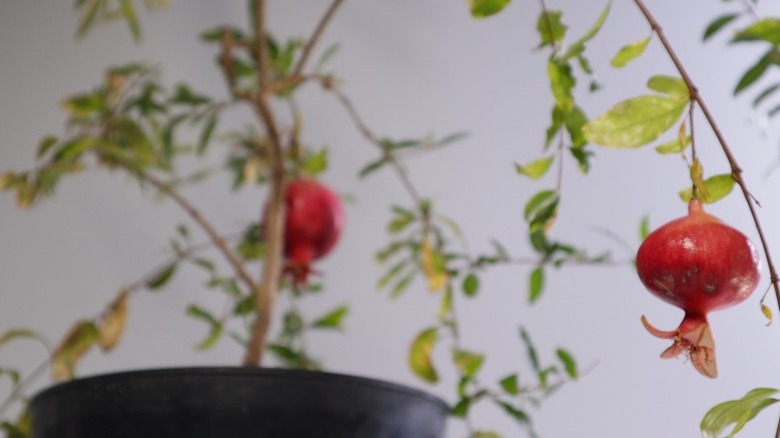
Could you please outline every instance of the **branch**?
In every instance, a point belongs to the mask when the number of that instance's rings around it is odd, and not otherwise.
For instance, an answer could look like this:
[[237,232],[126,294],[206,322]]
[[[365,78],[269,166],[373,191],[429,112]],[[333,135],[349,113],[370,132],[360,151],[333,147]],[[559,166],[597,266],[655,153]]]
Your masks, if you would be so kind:
[[699,93],[697,88],[665,35],[661,27],[642,0],[634,0],[649,24],[660,40],[682,78],[688,87],[691,99],[698,104],[717,139],[731,168],[731,176],[740,188],[747,204],[761,242],[765,255],[770,273],[770,281],[774,289],[776,298],[780,308],[780,281],[770,253],[768,244],[755,209],[754,199],[748,189],[742,175],[742,171],[707,105]]
[[321,37],[325,29],[340,5],[342,4],[343,0],[334,0],[318,24],[308,41],[296,66],[292,75],[294,77],[300,77],[305,66],[313,51],[313,49]]
[[265,0],[257,0],[255,4],[258,81],[258,90],[253,99],[253,107],[268,136],[269,141],[268,154],[270,173],[270,188],[265,220],[265,227],[267,250],[263,265],[261,282],[253,291],[256,298],[256,316],[243,364],[247,366],[261,366],[273,314],[273,309],[278,289],[279,280],[282,268],[284,222],[285,218],[284,185],[285,170],[282,141],[277,122],[268,99],[271,90],[267,88],[269,75],[267,57],[267,47],[265,39]]

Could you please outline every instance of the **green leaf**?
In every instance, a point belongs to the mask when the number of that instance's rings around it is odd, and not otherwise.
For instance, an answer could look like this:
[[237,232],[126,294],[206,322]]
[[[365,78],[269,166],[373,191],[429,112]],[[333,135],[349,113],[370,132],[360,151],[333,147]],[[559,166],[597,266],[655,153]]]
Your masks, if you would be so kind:
[[[572,144],[572,149],[580,149],[586,145],[587,141],[583,135],[582,128],[588,123],[588,119],[583,110],[579,107],[575,105],[570,112],[566,114],[563,121],[566,129],[569,134]],[[582,164],[581,166],[580,165],[582,171]]]
[[98,11],[101,4],[101,0],[90,0],[87,5],[83,2],[77,5],[77,8],[81,8],[83,10],[76,34],[76,38],[82,38],[95,26]]
[[38,145],[36,152],[36,158],[40,158],[44,156],[58,141],[57,137],[52,135],[48,135],[41,140]]
[[343,320],[348,313],[348,306],[341,306],[329,312],[315,321],[312,325],[313,328],[342,329],[342,324]]
[[522,424],[525,425],[529,424],[531,420],[526,412],[510,404],[502,401],[496,400],[495,402],[507,413],[517,421]]
[[683,79],[671,76],[663,75],[656,75],[649,78],[647,85],[649,89],[675,97],[679,97],[689,99],[689,90],[687,85]]
[[777,83],[770,86],[760,93],[754,100],[752,104],[754,108],[757,107],[767,98],[780,88],[780,83]]
[[529,335],[525,329],[521,327],[520,332],[521,338],[526,347],[527,351],[527,356],[531,364],[533,369],[538,375],[542,372],[536,349],[531,340]]
[[576,83],[569,64],[551,58],[548,62],[548,75],[552,91],[557,105],[564,114],[570,112],[574,105],[574,99],[572,91]]
[[484,18],[498,13],[506,7],[510,2],[510,0],[469,0],[471,12],[472,16],[476,18]]
[[775,46],[780,45],[780,19],[776,18],[765,18],[755,22],[746,28],[736,33],[730,42],[734,43],[741,42],[764,41],[769,43]]
[[706,28],[703,34],[702,40],[706,42],[706,41],[712,37],[719,31],[735,19],[739,17],[739,14],[729,13],[718,17],[711,22]]
[[213,112],[208,118],[200,134],[199,139],[197,145],[197,154],[202,155],[206,151],[218,121],[216,112]]
[[15,386],[19,383],[21,379],[21,375],[19,371],[15,369],[5,368],[0,368],[0,377],[6,376],[10,379],[13,386]]
[[322,149],[314,153],[308,155],[303,162],[301,167],[307,174],[312,175],[316,175],[321,173],[327,169],[328,165],[328,148],[322,148]]
[[374,172],[378,170],[383,166],[389,162],[388,158],[383,156],[382,158],[378,159],[367,164],[360,170],[359,175],[360,178],[364,178]]
[[471,438],[504,438],[499,434],[495,432],[489,431],[475,431],[468,437]]
[[538,300],[542,293],[544,288],[544,270],[540,267],[536,267],[531,273],[529,277],[529,297],[528,299],[530,304],[534,303]]
[[583,133],[588,141],[607,147],[624,148],[633,148],[643,146],[654,140],[673,126],[679,119],[688,104],[688,98],[665,96],[653,96],[647,95],[629,99],[619,103],[600,116],[583,127]]
[[633,60],[642,55],[646,49],[652,37],[648,37],[643,39],[626,45],[621,48],[616,55],[612,59],[610,64],[614,67],[619,68],[623,67]]
[[575,358],[566,350],[562,348],[556,349],[556,354],[563,366],[566,373],[570,378],[575,379],[578,377],[578,373],[577,364]]
[[644,216],[640,222],[640,226],[639,233],[640,240],[644,241],[650,233],[649,217],[648,216]]
[[406,291],[406,290],[417,275],[416,271],[408,274],[395,283],[390,292],[391,298],[396,298]]
[[6,344],[11,341],[19,339],[33,339],[38,341],[42,343],[46,346],[49,344],[39,334],[31,330],[27,329],[10,329],[0,334],[0,347]]
[[[735,182],[731,174],[721,174],[710,177],[703,181],[703,184],[706,189],[706,193],[710,196],[702,197],[702,199],[705,203],[710,204],[726,197],[734,188]],[[692,188],[687,188],[680,191],[679,195],[684,202],[689,202],[693,196]]]
[[542,10],[537,21],[537,30],[540,36],[541,41],[538,47],[541,48],[550,45],[555,45],[561,43],[564,39],[567,28],[567,26],[562,23],[562,12],[557,10]]
[[770,397],[780,392],[780,390],[771,388],[757,388],[750,391],[741,399],[728,401],[720,403],[709,410],[702,419],[700,426],[702,434],[704,438],[719,438],[732,423],[734,426],[730,433],[724,438],[732,438],[750,421],[758,415],[762,410],[779,401],[777,399]]
[[772,64],[774,57],[774,49],[771,49],[743,74],[734,90],[733,94],[736,95],[760,79],[763,74],[767,71],[768,67]]
[[464,377],[471,380],[471,379],[475,378],[484,363],[485,358],[484,355],[471,352],[464,350],[455,350],[453,357],[453,361]]
[[121,0],[121,12],[125,19],[131,32],[133,38],[135,42],[140,42],[141,38],[141,31],[139,21],[136,13],[134,4],[134,0]]
[[524,210],[524,216],[529,225],[529,232],[532,234],[538,232],[544,232],[551,220],[555,218],[557,212],[557,208],[559,200],[559,196],[557,192],[553,190],[544,190],[535,194],[526,204]]
[[584,35],[570,46],[562,58],[563,62],[579,56],[584,52],[586,43],[595,37],[605,22],[610,12],[611,6],[611,1],[609,1],[596,21]]
[[156,274],[146,282],[146,287],[151,290],[159,289],[166,285],[172,277],[175,272],[177,267],[177,263],[171,263],[171,264],[160,270],[156,272]]
[[207,350],[214,346],[221,336],[223,327],[221,322],[207,311],[204,309],[192,303],[186,310],[187,315],[188,315],[201,320],[208,324],[210,329],[208,335],[201,342],[197,344],[195,348],[202,351]]
[[468,414],[469,409],[471,405],[472,401],[471,397],[466,396],[461,398],[455,405],[451,410],[452,415],[458,418],[465,418]]
[[549,148],[552,141],[558,133],[560,129],[564,122],[564,117],[563,113],[557,104],[553,107],[551,118],[551,125],[547,128],[546,132],[545,149]]
[[657,146],[656,145],[655,149],[658,153],[666,155],[671,154],[680,153],[684,151],[691,142],[691,137],[686,135],[685,139],[685,143],[682,145],[679,139],[675,139]]
[[423,380],[430,383],[437,383],[439,378],[438,374],[433,365],[431,357],[433,348],[437,340],[438,334],[437,328],[433,327],[420,332],[411,344],[408,360],[409,365],[414,373]]
[[466,296],[472,297],[476,295],[479,289],[480,284],[478,276],[472,272],[467,275],[463,280],[462,289]]
[[554,160],[555,156],[550,156],[535,160],[528,164],[523,165],[515,163],[516,170],[519,174],[527,176],[532,179],[537,180],[546,174]]
[[506,377],[505,377],[499,381],[499,384],[504,391],[508,394],[514,396],[518,395],[520,392],[520,388],[518,376],[517,374],[512,374]]
[[105,105],[105,103],[101,97],[96,94],[81,94],[62,101],[61,106],[72,116],[78,118],[87,118],[97,113],[103,109]]

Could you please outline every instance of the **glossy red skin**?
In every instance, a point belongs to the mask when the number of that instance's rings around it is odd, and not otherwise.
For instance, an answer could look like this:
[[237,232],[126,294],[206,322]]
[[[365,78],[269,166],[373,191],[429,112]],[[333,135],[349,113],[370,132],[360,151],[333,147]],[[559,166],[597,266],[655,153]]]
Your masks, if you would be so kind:
[[307,266],[312,261],[322,257],[332,250],[339,238],[344,224],[344,212],[340,198],[326,186],[314,180],[308,179],[300,179],[287,184],[285,191],[286,211],[284,254],[292,263]]
[[700,201],[694,199],[689,205],[689,214],[666,224],[649,235],[640,247],[637,256],[637,268],[641,281],[657,297],[684,310],[692,317],[706,321],[706,312],[733,306],[748,298],[759,282],[759,266],[756,251],[747,237],[737,230],[723,223],[715,217],[703,211]]

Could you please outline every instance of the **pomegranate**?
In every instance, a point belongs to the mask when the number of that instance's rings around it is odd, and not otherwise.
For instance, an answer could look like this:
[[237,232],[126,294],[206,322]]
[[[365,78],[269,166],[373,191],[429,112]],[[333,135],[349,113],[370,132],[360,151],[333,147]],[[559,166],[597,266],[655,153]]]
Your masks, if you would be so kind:
[[678,328],[672,331],[663,331],[653,327],[643,315],[641,320],[645,328],[656,337],[674,340],[673,344],[661,354],[661,358],[671,358],[686,354],[697,371],[706,376],[713,378],[717,376],[714,341],[707,317],[708,312],[732,306],[744,301],[755,289],[759,280],[759,264],[756,251],[748,238],[739,231],[721,222],[718,218],[705,212],[699,199],[691,199],[688,208],[688,215],[669,222],[650,234],[639,248],[636,261],[639,276],[643,284],[658,298],[682,309],[686,313]]
[[341,233],[344,222],[344,213],[340,198],[326,186],[312,179],[299,179],[288,184],[285,189],[286,217],[284,235],[284,255],[286,259],[285,273],[291,275],[296,286],[300,286],[306,283],[308,276],[311,272],[311,263],[327,254],[335,245]]

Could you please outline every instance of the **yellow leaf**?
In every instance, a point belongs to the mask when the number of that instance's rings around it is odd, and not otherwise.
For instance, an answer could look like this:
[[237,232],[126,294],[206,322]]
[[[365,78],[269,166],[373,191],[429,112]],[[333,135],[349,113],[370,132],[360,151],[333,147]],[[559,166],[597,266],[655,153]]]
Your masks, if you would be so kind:
[[427,278],[428,284],[428,288],[430,292],[436,292],[442,289],[448,282],[448,276],[444,268],[441,255],[432,247],[426,236],[421,244],[422,264],[424,272]]
[[52,379],[56,382],[74,377],[74,369],[78,362],[89,349],[93,345],[97,342],[99,336],[98,331],[94,324],[90,321],[78,321],[70,330],[56,349],[52,357],[51,366]]
[[104,352],[108,352],[115,347],[125,330],[128,310],[128,291],[124,288],[109,306],[101,321],[99,328],[99,345]]
[[766,325],[769,326],[772,322],[773,318],[773,314],[770,308],[764,304],[761,304],[761,310],[763,314],[764,314],[768,321]]
[[431,359],[432,351],[438,336],[438,332],[437,328],[433,327],[420,332],[411,345],[408,358],[410,367],[417,376],[430,383],[436,383],[438,380],[438,374],[432,363]]

